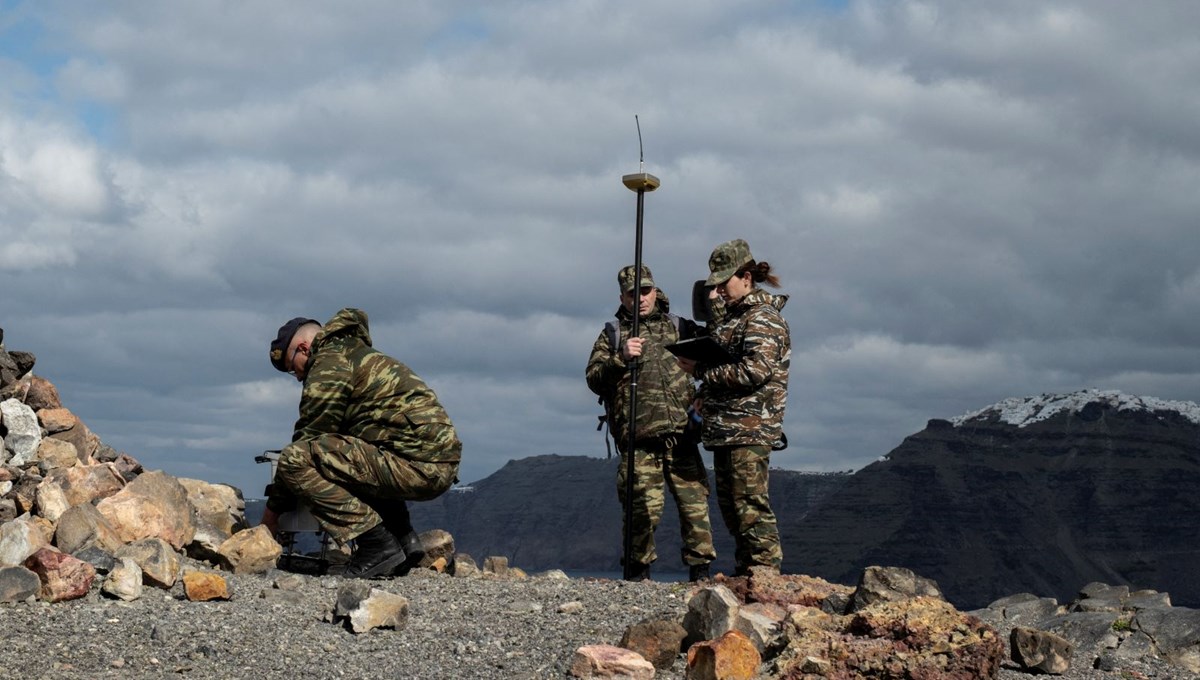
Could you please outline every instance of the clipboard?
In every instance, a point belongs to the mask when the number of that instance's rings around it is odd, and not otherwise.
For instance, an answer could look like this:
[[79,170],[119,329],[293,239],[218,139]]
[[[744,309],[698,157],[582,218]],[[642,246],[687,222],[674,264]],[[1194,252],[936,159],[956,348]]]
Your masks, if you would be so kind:
[[727,350],[709,336],[699,336],[663,346],[668,351],[679,358],[691,359],[707,365],[718,365],[732,363],[737,360]]

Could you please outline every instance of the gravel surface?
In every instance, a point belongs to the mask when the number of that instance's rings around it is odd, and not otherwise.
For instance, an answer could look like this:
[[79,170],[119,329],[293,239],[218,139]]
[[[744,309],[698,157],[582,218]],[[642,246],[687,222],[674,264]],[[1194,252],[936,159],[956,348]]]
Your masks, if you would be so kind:
[[[627,626],[649,616],[683,616],[688,589],[685,584],[535,577],[524,581],[500,581],[417,574],[403,578],[371,582],[375,587],[407,597],[410,604],[408,624],[399,631],[376,629],[359,635],[325,619],[344,580],[337,577],[302,577],[275,571],[263,576],[223,574],[230,582],[231,601],[199,603],[184,600],[180,584],[170,591],[147,588],[140,599],[129,603],[103,598],[95,587],[85,599],[52,604],[38,602],[0,605],[0,665],[9,677],[58,679],[122,677],[271,678],[524,679],[565,677],[575,649],[585,644],[616,644]],[[1160,663],[1138,663],[1114,672],[1074,669],[1062,677],[1066,680],[1136,680],[1142,678],[1197,678]],[[656,678],[684,679],[683,655],[671,670],[657,673]],[[998,676],[1004,680],[1034,677],[1006,667]],[[272,587],[281,576],[295,582],[295,590],[281,591]]]

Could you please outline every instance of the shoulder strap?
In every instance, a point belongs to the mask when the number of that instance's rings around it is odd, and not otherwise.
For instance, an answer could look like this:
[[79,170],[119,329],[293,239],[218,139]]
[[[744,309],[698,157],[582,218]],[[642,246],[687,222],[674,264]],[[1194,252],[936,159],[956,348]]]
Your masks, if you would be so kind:
[[618,348],[618,342],[619,342],[617,325],[614,322],[610,321],[605,323],[604,331],[609,341],[611,351],[616,352]]

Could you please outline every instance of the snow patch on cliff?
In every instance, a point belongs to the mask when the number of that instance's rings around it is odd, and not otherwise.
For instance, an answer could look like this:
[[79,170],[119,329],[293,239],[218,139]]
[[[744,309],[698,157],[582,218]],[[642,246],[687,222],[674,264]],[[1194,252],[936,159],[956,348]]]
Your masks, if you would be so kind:
[[1128,395],[1116,390],[1105,390],[1089,389],[1066,394],[1044,394],[1039,396],[1010,398],[982,409],[953,418],[951,422],[957,427],[973,420],[983,420],[995,414],[1003,422],[1021,427],[1045,420],[1063,411],[1077,413],[1089,403],[1097,402],[1120,411],[1175,411],[1194,423],[1200,424],[1200,405],[1189,401],[1171,401],[1150,397]]

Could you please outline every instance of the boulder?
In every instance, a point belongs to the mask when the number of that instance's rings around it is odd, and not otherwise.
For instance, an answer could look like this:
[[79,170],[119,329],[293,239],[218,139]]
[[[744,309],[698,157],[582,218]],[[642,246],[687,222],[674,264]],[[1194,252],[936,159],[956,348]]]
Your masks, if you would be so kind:
[[687,642],[689,646],[697,642],[714,639],[734,629],[741,604],[739,600],[730,589],[723,585],[718,584],[701,588],[688,600],[688,610],[683,619],[683,626],[687,633]]
[[117,559],[130,558],[142,569],[144,584],[165,589],[171,588],[178,579],[181,566],[181,558],[167,542],[160,538],[146,538],[124,545],[113,555]]
[[1010,635],[1011,659],[1025,671],[1055,674],[1063,674],[1070,668],[1073,646],[1069,641],[1055,634],[1024,627],[1018,626],[1013,628]]
[[125,482],[115,468],[109,464],[83,465],[50,470],[45,478],[55,481],[63,490],[71,506],[87,503],[106,498],[118,492],[125,486]]
[[732,629],[714,640],[697,643],[689,648],[687,656],[687,677],[691,680],[751,680],[757,676],[761,658],[753,643],[743,634]]
[[35,506],[38,515],[54,523],[68,510],[70,506],[67,498],[61,486],[52,480],[45,479],[36,487]]
[[22,566],[0,567],[0,603],[12,603],[26,601],[36,596],[40,587],[40,580],[36,574]]
[[91,565],[76,558],[49,547],[43,547],[27,558],[24,565],[28,569],[36,574],[41,584],[38,593],[39,599],[49,602],[56,602],[80,598],[88,594],[96,573]]
[[687,635],[686,629],[676,620],[669,618],[658,618],[656,619],[645,619],[628,627],[624,632],[619,646],[637,653],[658,669],[668,669],[672,667],[679,655],[683,641]]
[[39,466],[44,475],[53,469],[71,467],[79,464],[77,451],[72,444],[52,438],[43,438],[38,448],[37,455]]
[[274,540],[269,529],[261,525],[238,532],[220,545],[217,552],[223,567],[236,574],[253,573],[262,573],[274,567],[282,552],[282,547]]
[[51,438],[73,445],[77,451],[79,460],[84,464],[93,463],[92,456],[99,446],[99,438],[90,431],[82,421],[78,421],[72,428],[47,435]]
[[219,547],[237,531],[247,528],[244,513],[245,503],[240,491],[229,485],[208,483],[199,480],[180,478],[179,482],[186,490],[188,500],[194,510],[195,529],[192,541],[187,550],[189,555],[196,558],[215,561],[219,559]]
[[36,415],[41,427],[45,429],[47,434],[54,434],[68,430],[76,426],[80,421],[71,411],[65,408],[44,408],[36,411]]
[[578,648],[574,653],[568,673],[573,677],[586,679],[599,678],[608,678],[624,680],[651,680],[655,674],[654,666],[648,661],[635,652],[619,647],[602,645],[588,645]]
[[161,538],[178,551],[192,541],[195,531],[192,515],[192,507],[188,501],[186,491],[177,479],[159,470],[140,475],[118,492],[98,502],[96,507],[109,521],[124,541],[129,542],[149,538]]
[[130,557],[122,557],[113,567],[106,578],[101,588],[102,593],[124,601],[133,601],[141,597],[143,590],[143,583],[144,577],[141,567]]
[[54,539],[55,544],[64,552],[76,554],[90,547],[97,547],[111,554],[119,549],[124,543],[121,538],[105,517],[91,503],[84,503],[72,507],[62,514],[57,523]]
[[887,679],[926,677],[994,677],[1005,654],[1005,646],[995,630],[938,598],[918,597],[900,601],[879,601],[851,615],[832,615],[810,608],[799,608],[790,614],[785,629],[787,644],[775,662],[777,675],[788,677],[802,673],[799,669],[819,658],[831,663],[830,677],[869,677]]
[[17,467],[23,466],[36,459],[36,454],[42,438],[41,429],[34,411],[27,405],[13,397],[0,402],[0,422],[5,427],[4,447],[12,454],[8,461],[9,465]]
[[942,599],[942,593],[935,582],[917,575],[909,569],[897,567],[868,566],[862,572],[851,599],[849,613],[859,611],[877,602],[889,602],[910,599],[916,597],[928,597]]
[[333,614],[333,621],[344,620],[348,629],[355,633],[362,633],[375,628],[388,628],[399,630],[406,625],[408,617],[408,600],[402,596],[374,588],[363,582],[356,582],[345,585],[339,590]]
[[11,566],[22,565],[27,558],[49,543],[41,529],[29,516],[24,515],[12,521],[0,525],[0,566]]
[[219,574],[211,572],[191,571],[184,575],[183,580],[185,595],[188,600],[198,602],[217,600],[230,600],[230,595],[227,581]]
[[34,410],[60,408],[62,405],[56,387],[49,381],[37,375],[31,375],[30,386],[25,396],[24,402]]

